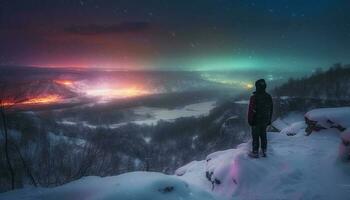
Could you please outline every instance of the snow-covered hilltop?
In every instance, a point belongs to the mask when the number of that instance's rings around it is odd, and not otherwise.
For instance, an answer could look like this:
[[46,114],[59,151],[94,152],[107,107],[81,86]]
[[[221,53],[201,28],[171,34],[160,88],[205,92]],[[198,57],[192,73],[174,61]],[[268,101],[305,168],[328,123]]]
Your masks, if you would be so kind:
[[[227,199],[267,199],[265,200],[277,199],[349,199],[350,193],[350,176],[348,163],[343,163],[338,160],[338,148],[340,141],[338,132],[333,130],[324,130],[309,137],[305,136],[303,130],[299,130],[296,136],[289,136],[277,133],[269,133],[269,143],[268,158],[252,159],[246,155],[250,148],[248,144],[243,144],[237,148],[211,154],[207,157],[207,161],[190,163],[177,171],[181,178],[189,182],[200,186],[219,194]],[[202,177],[207,175],[213,184],[208,184],[205,178],[198,179],[193,177]],[[198,169],[207,169],[199,173]]]
[[170,200],[174,199],[193,200],[226,199],[259,200],[290,199],[330,199],[345,200],[350,198],[350,163],[345,161],[349,159],[349,147],[350,107],[321,109],[311,111],[305,114],[305,120],[303,115],[292,113],[288,116],[276,120],[273,124],[279,132],[268,132],[269,145],[267,158],[252,159],[246,155],[250,149],[250,143],[245,143],[240,145],[235,149],[212,153],[204,161],[194,161],[178,169],[174,175],[167,175],[151,172],[134,172],[111,177],[86,177],[62,186],[50,189],[38,188],[29,188],[0,194],[0,199],[10,200],[15,199],[32,200],[36,199],[95,200],[141,200],[150,199],[154,200],[163,199]]

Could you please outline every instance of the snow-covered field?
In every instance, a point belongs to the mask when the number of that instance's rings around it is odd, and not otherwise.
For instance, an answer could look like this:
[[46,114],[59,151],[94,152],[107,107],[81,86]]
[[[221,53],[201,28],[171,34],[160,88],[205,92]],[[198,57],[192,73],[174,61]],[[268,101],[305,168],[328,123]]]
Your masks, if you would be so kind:
[[[350,165],[339,158],[339,149],[343,145],[341,141],[342,131],[331,127],[314,133],[309,136],[305,136],[305,122],[301,121],[300,115],[292,115],[288,117],[279,119],[285,123],[280,132],[268,132],[268,158],[251,159],[247,154],[250,150],[250,143],[241,144],[237,148],[213,153],[207,156],[206,160],[200,161],[194,161],[178,169],[174,176],[151,172],[138,172],[128,173],[117,176],[103,178],[95,177],[87,177],[62,186],[50,189],[30,188],[0,194],[0,199],[12,200],[17,199],[31,200],[38,199],[64,199],[71,200],[75,199],[88,200],[140,200],[149,199],[156,200],[160,199],[169,200],[176,199],[187,200],[197,199],[236,200],[287,200],[291,199],[322,200],[336,199],[341,200],[348,200],[350,196]],[[327,118],[344,126],[349,122],[350,118],[344,118],[343,107],[332,111],[332,115],[326,115],[330,110],[316,111],[318,120],[323,121]],[[295,134],[294,136],[287,136],[288,130],[292,130]],[[312,118],[313,115],[311,111],[305,115]]]
[[[214,108],[217,102],[213,101],[209,101],[207,102],[203,102],[194,104],[190,104],[180,108],[172,109],[168,109],[152,107],[138,107],[134,109],[133,108],[134,113],[140,116],[143,116],[145,119],[130,121],[131,123],[135,123],[141,125],[155,125],[160,120],[168,121],[172,121],[178,118],[185,117],[196,117],[205,116],[209,114],[210,110]],[[118,126],[117,127],[123,124],[118,124],[111,125],[111,127],[116,126]]]
[[[140,125],[155,125],[161,120],[170,122],[182,117],[197,117],[209,115],[210,110],[214,109],[217,102],[213,101],[204,102],[186,105],[186,106],[173,109],[169,109],[153,107],[137,107],[130,110],[135,113],[139,118],[125,122],[107,125],[106,127],[111,129],[118,128],[122,126],[129,124],[127,123],[132,123]],[[68,125],[77,125],[78,122],[66,120],[61,121],[57,123]],[[88,123],[84,121],[79,123],[88,128],[94,129],[98,127]]]

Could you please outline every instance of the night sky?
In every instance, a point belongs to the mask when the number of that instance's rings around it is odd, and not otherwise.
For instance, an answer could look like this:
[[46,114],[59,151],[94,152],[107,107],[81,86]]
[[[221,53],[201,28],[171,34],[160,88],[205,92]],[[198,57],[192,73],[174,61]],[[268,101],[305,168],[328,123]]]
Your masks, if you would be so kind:
[[320,67],[328,67],[337,62],[350,63],[350,0],[344,0],[180,0],[113,0],[108,1],[80,0],[36,0],[0,0],[0,65],[22,65],[56,67],[72,67],[130,69],[193,70],[253,70],[282,71],[300,70],[305,72]]

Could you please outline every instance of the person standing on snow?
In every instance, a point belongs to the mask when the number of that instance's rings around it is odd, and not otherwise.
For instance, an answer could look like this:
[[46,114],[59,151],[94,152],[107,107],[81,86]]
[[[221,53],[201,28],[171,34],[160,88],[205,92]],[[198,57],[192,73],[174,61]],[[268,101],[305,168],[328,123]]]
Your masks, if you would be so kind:
[[248,122],[252,129],[252,151],[249,155],[257,159],[259,156],[259,147],[261,143],[261,152],[263,157],[266,157],[267,141],[266,132],[267,126],[271,124],[271,120],[273,111],[273,104],[271,95],[266,92],[266,83],[264,79],[258,79],[255,83],[256,90],[250,98],[248,113]]

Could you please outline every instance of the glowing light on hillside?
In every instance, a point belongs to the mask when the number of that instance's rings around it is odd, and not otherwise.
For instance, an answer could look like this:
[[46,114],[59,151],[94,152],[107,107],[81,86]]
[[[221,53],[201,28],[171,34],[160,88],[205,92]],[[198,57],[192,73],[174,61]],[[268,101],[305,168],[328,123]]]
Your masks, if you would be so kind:
[[54,82],[58,84],[68,86],[72,86],[73,85],[73,81],[67,80],[55,80]]
[[58,95],[48,95],[46,96],[42,96],[30,98],[23,101],[19,101],[19,102],[16,101],[6,100],[0,103],[2,107],[3,106],[6,107],[10,106],[19,105],[29,105],[46,104],[51,104],[56,103],[62,100],[62,98]]
[[3,107],[13,106],[15,103],[11,101],[9,101],[5,100],[7,101],[2,101],[0,102],[0,106]]
[[27,100],[22,103],[23,104],[48,104],[55,103],[61,100],[60,96],[56,95],[46,95],[48,96],[38,97],[32,98]]
[[94,97],[101,97],[107,99],[126,98],[140,96],[146,95],[151,93],[150,92],[136,87],[128,87],[126,88],[95,88],[86,90],[86,95]]

